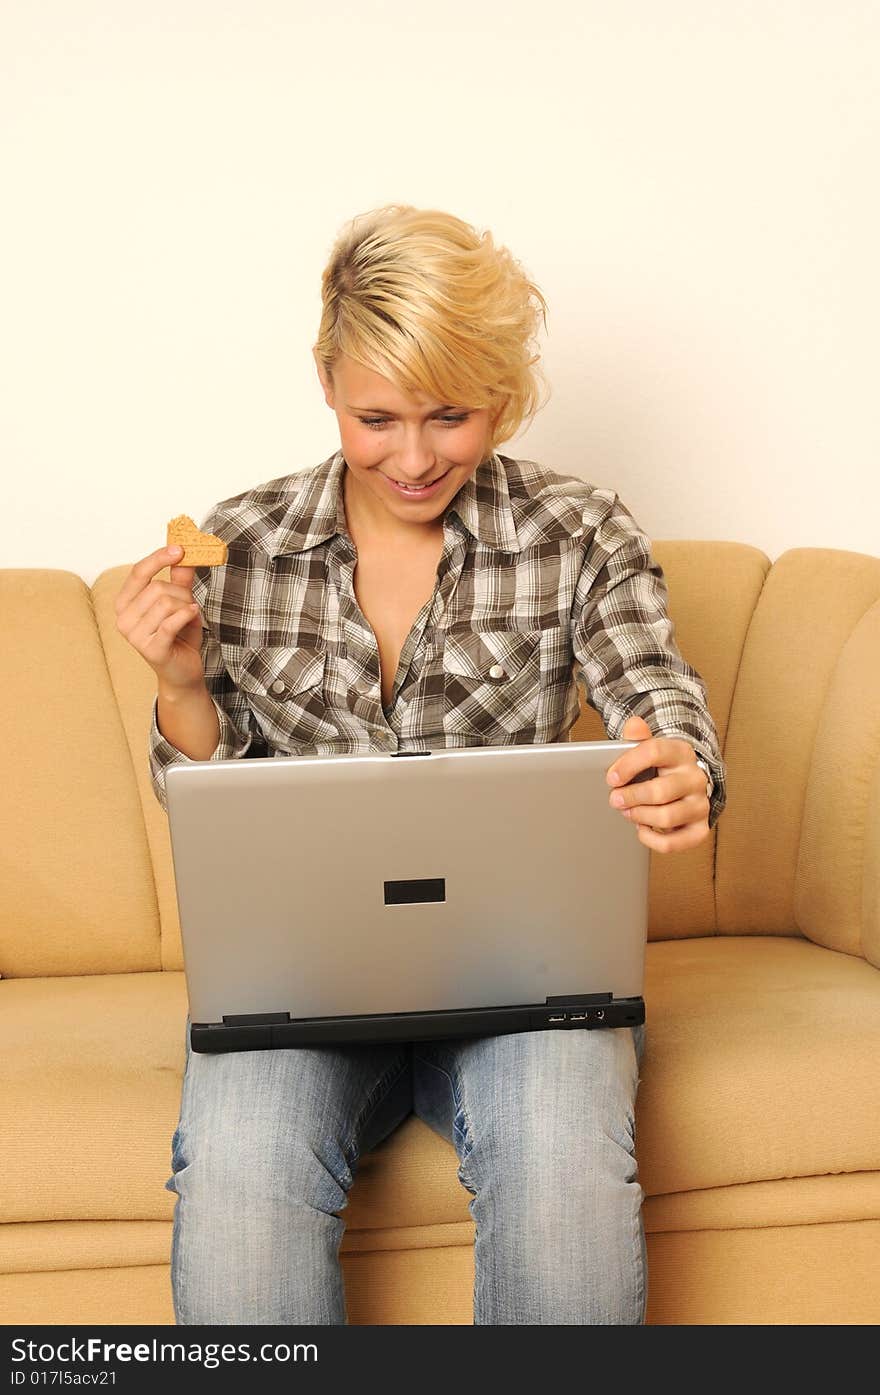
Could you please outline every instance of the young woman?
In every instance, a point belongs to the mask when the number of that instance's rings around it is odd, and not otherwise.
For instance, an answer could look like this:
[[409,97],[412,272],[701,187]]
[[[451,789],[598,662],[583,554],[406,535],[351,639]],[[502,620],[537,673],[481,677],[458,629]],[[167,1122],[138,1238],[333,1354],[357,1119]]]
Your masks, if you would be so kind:
[[[614,492],[497,451],[538,407],[536,333],[545,300],[507,250],[452,215],[393,204],[355,219],[341,232],[323,275],[323,310],[314,356],[326,400],[338,418],[341,448],[321,464],[259,486],[216,505],[201,526],[228,542],[228,563],[215,569],[183,568],[165,548],[135,564],[117,599],[118,628],[158,674],[149,754],[155,793],[165,808],[164,773],[172,763],[190,760],[545,742],[563,740],[578,715],[577,677],[612,737],[640,741],[613,765],[634,835],[660,852],[696,846],[725,807],[724,770],[702,680],[675,646],[663,577],[648,540]],[[520,1033],[439,1042],[201,1054],[190,1050],[187,1018],[185,1075],[167,1189],[176,1193],[171,1276],[177,1324],[343,1324],[347,1319],[338,1255],[344,1210],[359,1160],[413,1111],[455,1147],[476,1227],[474,1321],[480,1324],[639,1324],[646,1313],[646,1255],[634,1137],[634,1110],[645,1028]],[[635,774],[651,765],[657,777],[628,787]]]

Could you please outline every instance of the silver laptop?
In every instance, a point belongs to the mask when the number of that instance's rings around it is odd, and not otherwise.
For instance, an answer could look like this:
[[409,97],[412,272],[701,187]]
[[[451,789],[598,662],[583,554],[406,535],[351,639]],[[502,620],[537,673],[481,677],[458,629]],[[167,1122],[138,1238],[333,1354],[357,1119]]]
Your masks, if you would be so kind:
[[534,1030],[632,1026],[644,1021],[643,978],[648,909],[649,853],[630,822],[609,806],[605,771],[634,741],[607,741],[383,753],[316,755],[197,762],[172,766],[166,773],[167,800],[189,1005],[191,1047],[202,1052],[467,1036]]

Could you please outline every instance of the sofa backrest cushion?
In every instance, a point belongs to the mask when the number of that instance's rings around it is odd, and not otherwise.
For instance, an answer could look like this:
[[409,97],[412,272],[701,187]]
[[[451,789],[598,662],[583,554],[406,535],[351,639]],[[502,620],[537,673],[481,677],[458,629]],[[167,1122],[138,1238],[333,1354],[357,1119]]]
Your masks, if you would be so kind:
[[[750,545],[733,542],[660,540],[652,542],[652,552],[663,571],[668,593],[667,612],[674,625],[674,639],[685,660],[694,667],[705,683],[709,708],[725,758],[727,729],[742,651],[753,613],[771,565],[765,554]],[[650,864],[649,903],[649,940],[705,936],[716,932],[714,865],[717,838],[722,838],[732,803],[736,801],[736,770],[727,769],[728,804],[709,836],[697,848],[666,855],[652,852]],[[597,711],[582,701],[581,715],[569,734],[572,740],[604,740],[607,734]]]
[[880,968],[880,668],[880,598],[857,620],[842,646],[819,715],[806,792],[794,890],[796,923],[810,939],[832,949],[861,955]]
[[[880,558],[828,549],[793,549],[772,564],[760,549],[734,542],[657,541],[652,548],[664,571],[677,646],[703,678],[727,770],[728,804],[708,840],[689,852],[651,857],[650,939],[725,934],[805,935],[819,943],[880,962],[880,648]],[[113,601],[129,569],[120,566],[104,573],[93,586],[94,604],[111,679],[122,715],[155,871],[155,887],[162,928],[162,967],[183,968],[167,819],[151,791],[146,737],[155,690],[154,674],[116,631]],[[602,721],[581,697],[581,715],[570,734],[572,739],[604,739]]]
[[800,548],[783,553],[769,572],[748,630],[731,709],[724,755],[732,772],[729,804],[717,824],[716,898],[720,934],[802,934],[827,947],[880,960],[877,890],[880,732],[880,558],[843,550]]
[[[93,604],[111,681],[121,716],[155,874],[155,894],[161,932],[161,967],[166,970],[183,970],[183,955],[168,820],[153,791],[149,766],[149,734],[156,691],[156,677],[154,672],[116,628],[115,600],[130,571],[130,566],[119,566],[107,570],[98,577],[92,588]],[[170,582],[170,570],[164,567],[157,575],[158,580]]]
[[47,569],[8,569],[0,571],[2,642],[0,649],[0,722],[5,748],[0,796],[3,839],[0,854],[0,975],[11,977],[79,975],[148,971],[160,968],[160,941],[153,872],[131,761],[98,632],[88,586],[72,572]]
[[[748,545],[732,542],[671,541],[654,543],[653,550],[664,571],[669,595],[668,611],[675,624],[675,638],[684,656],[706,681],[708,701],[723,750],[731,700],[745,636],[770,563],[764,553]],[[156,872],[156,892],[162,929],[162,964],[168,970],[184,967],[167,819],[152,791],[148,764],[147,739],[156,681],[152,671],[116,630],[113,603],[129,569],[117,566],[103,573],[93,585],[94,605],[110,673],[123,718]],[[703,846],[674,857],[652,856],[651,863],[649,938],[655,939],[707,935],[715,932],[713,865],[716,832],[727,816],[727,810]],[[581,690],[581,715],[570,733],[570,739],[601,740],[607,737],[597,712],[586,704]],[[168,580],[167,568],[159,573],[159,579]]]

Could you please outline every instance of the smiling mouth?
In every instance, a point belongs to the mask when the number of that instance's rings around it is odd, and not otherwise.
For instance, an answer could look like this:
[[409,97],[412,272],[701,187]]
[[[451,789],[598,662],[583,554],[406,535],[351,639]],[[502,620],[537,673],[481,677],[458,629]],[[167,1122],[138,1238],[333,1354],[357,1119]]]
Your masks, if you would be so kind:
[[444,478],[449,472],[448,470],[441,475],[430,480],[416,483],[398,480],[394,477],[384,477],[403,488],[407,488],[417,490],[428,488],[434,485]]

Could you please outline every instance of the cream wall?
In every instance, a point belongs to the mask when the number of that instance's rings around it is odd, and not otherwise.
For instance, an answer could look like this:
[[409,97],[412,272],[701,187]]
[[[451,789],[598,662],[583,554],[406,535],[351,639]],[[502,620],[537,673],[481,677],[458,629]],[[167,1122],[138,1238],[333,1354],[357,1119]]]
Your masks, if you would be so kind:
[[745,540],[775,557],[791,546],[828,546],[880,554],[880,428],[878,424],[880,5],[854,0],[531,0],[303,4],[276,0],[7,0],[0,9],[0,278],[0,456],[3,462],[2,566],[69,568],[90,582],[107,567],[135,560],[163,544],[165,521],[324,458],[339,446],[335,418],[322,400],[309,351],[318,326],[320,275],[337,229],[353,214],[392,200],[444,208],[494,233],[523,263],[550,301],[544,361],[553,397],[528,431],[502,449],[617,490],[650,536]]

